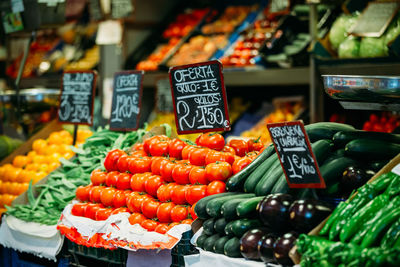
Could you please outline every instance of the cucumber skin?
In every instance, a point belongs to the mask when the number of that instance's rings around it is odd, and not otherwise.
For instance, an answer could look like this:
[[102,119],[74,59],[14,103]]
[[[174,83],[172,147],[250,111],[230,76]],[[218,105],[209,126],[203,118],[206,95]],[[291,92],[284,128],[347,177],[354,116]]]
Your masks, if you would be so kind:
[[216,197],[218,198],[213,199],[207,203],[206,210],[209,216],[214,217],[219,217],[221,213],[221,208],[223,204],[227,201],[232,199],[243,198],[249,198],[255,196],[254,194],[245,193],[241,194],[236,193],[231,196],[224,196],[220,198]]
[[224,254],[229,257],[238,258],[242,257],[242,256],[240,252],[240,239],[236,237],[233,237],[227,241],[224,247]]
[[214,224],[214,228],[215,232],[221,235],[221,236],[225,234],[224,230],[226,226],[227,222],[225,218],[220,218],[216,220]]
[[251,215],[256,212],[256,210],[258,203],[265,197],[263,196],[259,196],[247,200],[239,204],[236,209],[237,214],[240,218],[252,216]]
[[196,242],[196,246],[202,248],[205,240],[210,236],[208,235],[207,235],[203,233],[197,238]]
[[311,142],[314,142],[323,139],[332,139],[333,135],[340,131],[347,131],[356,130],[353,126],[345,124],[330,122],[318,122],[320,123],[316,123],[310,124],[305,126],[305,129],[309,138]]
[[226,225],[224,230],[226,235],[230,237],[233,237],[234,235],[234,233],[232,231],[232,226],[235,221],[232,221],[230,222]]
[[221,237],[215,242],[214,247],[214,252],[220,254],[224,254],[224,247],[228,240],[232,238],[227,236],[223,236]]
[[261,222],[257,219],[253,219],[243,218],[245,219],[241,219],[234,221],[234,223],[232,225],[232,231],[236,237],[242,237],[244,233],[251,229],[261,226]]
[[361,139],[356,139],[351,141],[346,145],[345,149],[346,155],[362,160],[378,160],[391,159],[400,153],[400,144],[395,144],[390,142],[377,140]]
[[203,244],[203,249],[207,251],[214,252],[214,245],[216,241],[220,238],[219,234],[215,234],[211,236],[206,239]]
[[244,191],[247,192],[254,192],[258,182],[259,182],[266,173],[266,172],[270,171],[274,164],[278,159],[278,157],[276,153],[272,155],[258,166],[249,176],[246,180],[244,184]]
[[396,134],[387,133],[375,132],[371,132],[359,130],[354,130],[356,131],[342,131],[338,132],[333,136],[332,140],[334,141],[335,145],[336,146],[341,147],[345,147],[347,143],[348,143],[353,140],[358,139],[360,139],[377,140],[400,144],[400,135]]
[[195,210],[195,214],[197,215],[199,219],[203,219],[204,220],[210,218],[206,211],[206,206],[209,201],[218,197],[232,195],[235,193],[229,192],[225,193],[224,193],[212,195],[205,197],[199,200],[196,204],[194,210]]
[[271,194],[282,193],[288,193],[289,191],[289,186],[288,186],[285,174],[282,174],[279,178],[274,187],[272,188],[271,193]]
[[234,220],[238,218],[236,211],[236,207],[242,202],[243,202],[243,199],[232,199],[234,200],[230,200],[224,203],[221,208],[221,216],[223,216],[226,220],[230,221]]
[[357,161],[347,157],[341,157],[343,158],[338,158],[328,162],[320,167],[320,172],[326,184],[327,185],[331,185],[335,183],[336,182],[338,182],[344,170],[348,167],[357,164]]
[[215,224],[215,220],[214,218],[210,218],[203,222],[203,232],[208,235],[212,235],[215,234],[214,226]]

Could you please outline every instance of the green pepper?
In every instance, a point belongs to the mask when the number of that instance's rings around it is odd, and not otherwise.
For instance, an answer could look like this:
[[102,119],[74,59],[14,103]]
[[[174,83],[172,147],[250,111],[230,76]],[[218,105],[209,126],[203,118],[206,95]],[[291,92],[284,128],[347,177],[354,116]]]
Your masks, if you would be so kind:
[[319,233],[320,235],[324,235],[328,234],[330,229],[332,225],[337,219],[342,210],[348,205],[348,202],[340,202],[339,204],[330,216],[323,227]]
[[386,248],[390,248],[395,243],[398,238],[400,238],[400,220],[397,220],[396,222],[392,224],[392,225],[386,233],[382,239],[381,243],[381,247]]
[[400,194],[400,176],[398,176],[396,175],[393,179],[390,184],[387,188],[384,193],[385,194],[390,195],[388,196],[393,197]]
[[367,205],[366,205],[355,213],[345,225],[342,229],[340,233],[340,241],[345,242],[349,240],[364,224],[368,220],[379,210],[387,204],[389,197],[385,195],[381,195],[371,200]]

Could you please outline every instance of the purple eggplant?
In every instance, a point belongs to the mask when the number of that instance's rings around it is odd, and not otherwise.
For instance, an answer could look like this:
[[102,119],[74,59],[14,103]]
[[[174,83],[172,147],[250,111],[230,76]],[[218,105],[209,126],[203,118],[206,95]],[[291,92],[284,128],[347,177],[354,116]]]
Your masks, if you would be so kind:
[[248,231],[241,237],[240,242],[240,251],[244,258],[252,260],[259,260],[260,256],[258,252],[258,244],[260,240],[268,231],[266,228],[256,228]]
[[294,246],[297,239],[298,235],[297,233],[292,231],[292,232],[287,233],[277,239],[274,244],[274,248],[273,252],[274,258],[278,263],[285,266],[289,265],[293,265],[293,263],[289,256],[289,253],[293,246]]
[[261,221],[268,227],[275,231],[279,232],[286,231],[289,225],[289,208],[293,201],[293,197],[288,194],[272,194],[263,199],[259,204],[257,208],[259,215]]
[[344,193],[349,193],[363,185],[374,175],[374,171],[366,170],[362,168],[355,166],[350,166],[345,169],[341,178],[339,186],[340,186],[340,190]]
[[305,200],[297,200],[293,202],[290,208],[289,212],[290,222],[291,226],[299,232],[303,233],[308,232],[318,225],[322,221],[332,212],[331,206],[323,202],[317,200],[311,199]]
[[277,236],[276,235],[272,233],[268,233],[261,238],[258,243],[258,250],[260,257],[262,261],[267,263],[269,262],[273,262],[274,260],[273,252],[274,250],[274,244],[277,238]]

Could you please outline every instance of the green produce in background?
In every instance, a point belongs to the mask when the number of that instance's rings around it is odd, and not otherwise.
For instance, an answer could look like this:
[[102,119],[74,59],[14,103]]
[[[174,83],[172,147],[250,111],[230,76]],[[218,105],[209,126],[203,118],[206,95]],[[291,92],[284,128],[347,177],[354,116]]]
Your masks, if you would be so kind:
[[335,50],[338,50],[340,44],[347,38],[348,32],[355,23],[357,21],[358,15],[359,14],[349,15],[344,15],[344,14],[337,18],[336,20],[333,24],[329,34],[329,40],[332,46]]
[[386,45],[390,44],[400,33],[400,15],[396,15],[398,16],[394,18],[389,26],[386,31],[384,35]]
[[357,58],[359,57],[360,45],[360,40],[356,37],[352,36],[348,36],[339,46],[338,51],[339,58]]
[[8,155],[23,143],[21,140],[15,139],[10,138],[4,135],[0,135],[0,160]]
[[386,44],[386,40],[384,36],[383,36],[379,38],[370,37],[366,37],[361,40],[360,47],[360,57],[381,57],[388,56],[388,48]]

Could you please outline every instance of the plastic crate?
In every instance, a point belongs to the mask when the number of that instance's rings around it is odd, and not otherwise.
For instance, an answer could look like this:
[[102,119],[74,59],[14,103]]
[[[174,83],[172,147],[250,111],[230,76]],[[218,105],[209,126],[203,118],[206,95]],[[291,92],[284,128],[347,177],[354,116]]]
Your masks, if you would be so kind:
[[190,243],[191,237],[192,239],[193,233],[191,229],[190,231],[183,233],[182,238],[178,244],[171,250],[172,260],[171,267],[185,266],[184,257],[186,255],[196,254],[199,253],[197,249]]
[[111,250],[102,248],[98,248],[88,247],[81,245],[76,244],[68,240],[67,239],[68,252],[72,254],[90,258],[110,264],[125,265],[127,260],[128,251],[120,248],[115,250]]
[[56,262],[42,258],[37,257],[32,254],[18,252],[12,249],[6,248],[0,246],[0,266],[21,267],[39,267],[50,266],[65,267],[69,266],[69,260],[66,258],[60,258]]

